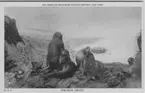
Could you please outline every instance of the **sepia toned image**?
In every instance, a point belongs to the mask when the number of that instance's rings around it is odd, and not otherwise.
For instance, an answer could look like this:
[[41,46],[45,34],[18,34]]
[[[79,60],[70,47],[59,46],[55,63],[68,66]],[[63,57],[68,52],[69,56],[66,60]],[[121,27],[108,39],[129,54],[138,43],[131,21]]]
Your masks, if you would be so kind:
[[4,41],[4,55],[5,63],[4,76],[5,88],[142,88],[142,19],[142,7],[4,7],[4,32],[5,36]]

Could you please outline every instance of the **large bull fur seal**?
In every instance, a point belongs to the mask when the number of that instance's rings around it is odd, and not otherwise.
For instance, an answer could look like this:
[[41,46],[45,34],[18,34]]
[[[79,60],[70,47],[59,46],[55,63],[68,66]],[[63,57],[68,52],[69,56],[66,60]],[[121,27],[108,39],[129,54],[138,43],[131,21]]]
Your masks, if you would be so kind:
[[48,46],[48,52],[46,62],[43,66],[46,67],[50,66],[48,67],[51,69],[57,69],[59,66],[59,58],[61,54],[61,50],[64,49],[64,45],[63,41],[62,37],[63,38],[62,34],[59,32],[55,32],[57,33],[54,33],[53,37]]

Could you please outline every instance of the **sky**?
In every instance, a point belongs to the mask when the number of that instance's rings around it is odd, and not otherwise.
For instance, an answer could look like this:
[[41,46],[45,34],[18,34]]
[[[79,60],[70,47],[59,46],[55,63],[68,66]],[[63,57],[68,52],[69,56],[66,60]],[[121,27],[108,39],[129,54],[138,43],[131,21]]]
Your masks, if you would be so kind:
[[7,7],[9,8],[5,8],[5,14],[15,18],[17,21],[17,25],[19,29],[23,28],[24,29],[40,29],[44,31],[52,32],[59,31],[63,33],[66,37],[83,37],[98,36],[103,37],[107,35],[107,36],[113,33],[119,34],[130,33],[130,32],[135,33],[139,30],[140,30],[141,24],[141,8],[137,7],[111,7],[91,8],[48,8],[34,7],[36,8],[28,7]]

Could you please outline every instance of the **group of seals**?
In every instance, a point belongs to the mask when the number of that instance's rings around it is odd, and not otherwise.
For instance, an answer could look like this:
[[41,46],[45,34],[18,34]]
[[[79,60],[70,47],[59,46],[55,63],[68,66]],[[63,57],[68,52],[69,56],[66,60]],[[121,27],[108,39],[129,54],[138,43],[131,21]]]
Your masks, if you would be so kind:
[[[45,66],[46,67],[48,67],[49,71],[43,76],[46,78],[50,77],[54,77],[63,78],[72,77],[74,73],[78,70],[80,70],[82,75],[85,75],[90,77],[94,77],[96,76],[98,72],[96,72],[96,70],[99,71],[96,67],[98,66],[98,68],[103,67],[101,63],[101,62],[95,60],[95,58],[93,54],[90,50],[92,50],[88,46],[83,49],[82,49],[76,53],[75,57],[76,63],[76,64],[70,59],[70,55],[68,50],[65,49],[63,41],[63,35],[59,32],[55,32],[57,33],[54,33],[53,37],[48,46],[48,52],[46,61]],[[97,66],[96,64],[97,62]]]

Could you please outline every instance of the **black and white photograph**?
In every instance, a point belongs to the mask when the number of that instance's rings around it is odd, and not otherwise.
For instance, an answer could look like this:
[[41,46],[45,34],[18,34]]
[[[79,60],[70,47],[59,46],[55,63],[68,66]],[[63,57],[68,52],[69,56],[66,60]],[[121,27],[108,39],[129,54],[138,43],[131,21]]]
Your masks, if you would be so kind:
[[73,7],[69,5],[66,7],[22,7],[8,6],[4,7],[4,72],[4,87],[13,89],[14,88],[43,88],[47,89],[68,88],[93,88],[97,89],[102,88],[127,88],[137,88],[141,89],[143,80],[142,75],[142,71],[143,67],[142,62],[142,37],[143,33],[142,20],[143,20],[142,13],[142,6],[116,7]]

